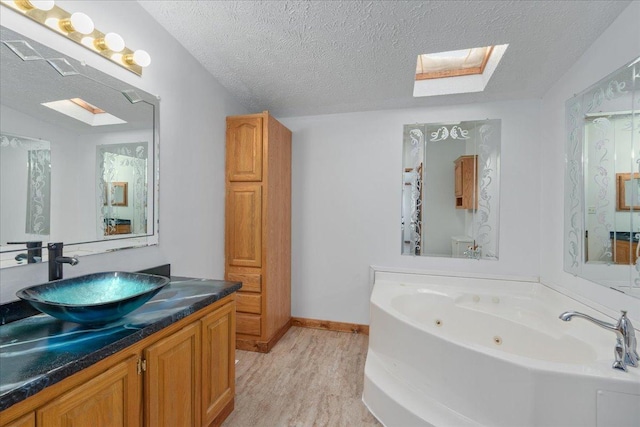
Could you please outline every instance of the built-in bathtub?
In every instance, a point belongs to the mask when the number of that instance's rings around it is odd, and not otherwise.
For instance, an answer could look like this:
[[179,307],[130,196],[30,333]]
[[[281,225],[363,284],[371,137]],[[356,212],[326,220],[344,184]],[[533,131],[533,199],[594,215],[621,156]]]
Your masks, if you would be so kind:
[[372,413],[387,427],[440,426],[581,426],[640,426],[640,368],[629,367],[628,372],[611,369],[616,335],[581,319],[565,322],[557,318],[561,312],[572,310],[580,311],[605,320],[614,321],[578,302],[539,283],[522,281],[376,272],[372,295],[369,347],[365,369],[363,400]]

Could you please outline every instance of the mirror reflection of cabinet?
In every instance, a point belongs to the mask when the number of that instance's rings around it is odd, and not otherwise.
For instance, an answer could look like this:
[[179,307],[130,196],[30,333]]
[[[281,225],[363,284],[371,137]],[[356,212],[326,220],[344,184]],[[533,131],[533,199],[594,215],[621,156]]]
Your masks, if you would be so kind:
[[454,161],[455,169],[455,205],[456,209],[477,209],[478,204],[477,189],[477,183],[475,179],[475,175],[477,156],[475,155],[469,155],[465,156],[461,156]]
[[614,264],[635,264],[638,258],[637,254],[637,250],[638,242],[631,242],[628,240],[624,240],[612,239],[612,245],[614,248]]
[[634,173],[632,178],[630,173],[616,173],[617,189],[616,197],[617,201],[617,210],[621,211],[624,210],[628,211],[632,208],[635,210],[640,210],[640,173]]
[[640,231],[640,175],[636,169],[638,165],[639,140],[636,132],[639,116],[638,106],[635,102],[640,92],[636,77],[640,70],[639,57],[635,56],[630,61],[569,99],[565,106],[566,139],[565,144],[565,165],[564,266],[566,272],[633,296],[638,296],[639,270],[640,265],[629,266],[636,261],[637,240],[631,237]]

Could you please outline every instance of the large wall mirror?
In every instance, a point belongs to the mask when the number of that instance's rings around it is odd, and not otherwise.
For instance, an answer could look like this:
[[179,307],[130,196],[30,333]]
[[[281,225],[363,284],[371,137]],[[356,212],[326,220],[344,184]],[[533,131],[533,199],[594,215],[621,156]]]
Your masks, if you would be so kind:
[[404,125],[403,152],[401,226],[401,253],[405,255],[460,257],[479,259],[498,259],[499,170],[501,127],[501,120],[481,120],[450,123],[427,123]]
[[0,81],[0,268],[28,263],[46,261],[46,251],[34,251],[35,246],[46,247],[47,242],[63,242],[72,255],[92,254],[125,248],[157,244],[158,199],[158,145],[159,101],[157,97],[116,79],[6,28],[0,26]]
[[564,263],[565,271],[640,298],[640,120],[640,58],[636,58],[566,102],[566,114],[565,225],[565,238]]

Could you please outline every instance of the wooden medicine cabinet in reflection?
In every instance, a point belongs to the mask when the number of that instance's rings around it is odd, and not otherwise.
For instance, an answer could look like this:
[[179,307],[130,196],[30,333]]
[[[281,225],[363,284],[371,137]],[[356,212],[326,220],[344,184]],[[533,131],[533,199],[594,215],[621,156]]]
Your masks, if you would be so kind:
[[640,210],[640,206],[639,202],[640,198],[640,174],[638,173],[630,174],[632,173],[616,173],[616,194],[617,210],[622,211],[636,210]]
[[105,204],[112,206],[121,206],[125,207],[128,206],[128,182],[110,182],[105,185],[105,190],[107,194],[105,198]]

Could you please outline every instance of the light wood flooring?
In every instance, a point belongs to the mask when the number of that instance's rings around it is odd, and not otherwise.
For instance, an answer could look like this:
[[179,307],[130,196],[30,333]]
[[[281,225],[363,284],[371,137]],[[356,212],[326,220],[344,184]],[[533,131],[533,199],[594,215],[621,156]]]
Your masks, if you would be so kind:
[[368,335],[292,327],[268,354],[257,353],[237,350],[235,409],[221,427],[342,427],[381,426],[361,402],[364,367],[368,343]]

